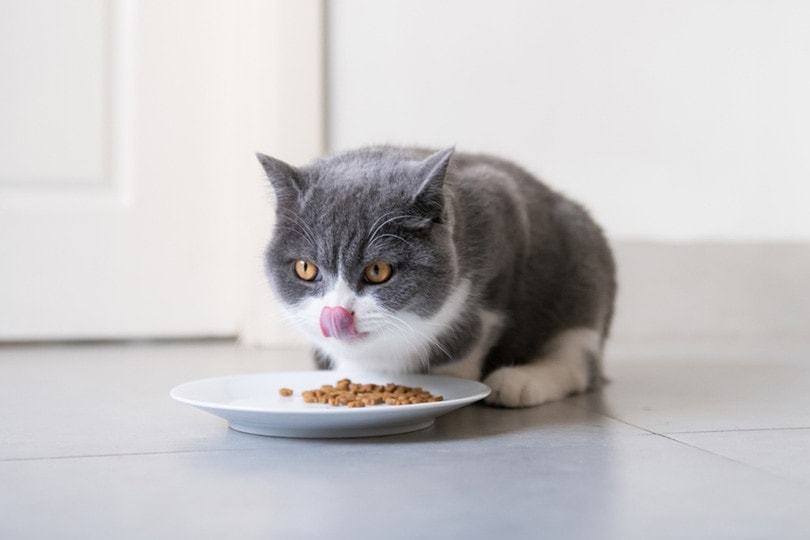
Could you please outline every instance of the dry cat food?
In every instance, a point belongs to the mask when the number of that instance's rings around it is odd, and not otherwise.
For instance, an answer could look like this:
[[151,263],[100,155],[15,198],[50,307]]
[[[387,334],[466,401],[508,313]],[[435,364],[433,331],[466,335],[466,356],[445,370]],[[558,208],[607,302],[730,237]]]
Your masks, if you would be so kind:
[[[319,389],[305,390],[301,395],[306,403],[321,403],[336,406],[361,407],[384,404],[393,405],[405,405],[443,401],[443,396],[435,396],[419,387],[412,387],[390,383],[384,385],[355,383],[348,379],[341,379],[334,385],[322,385]],[[291,396],[294,392],[288,388],[283,388],[278,391],[283,396]]]

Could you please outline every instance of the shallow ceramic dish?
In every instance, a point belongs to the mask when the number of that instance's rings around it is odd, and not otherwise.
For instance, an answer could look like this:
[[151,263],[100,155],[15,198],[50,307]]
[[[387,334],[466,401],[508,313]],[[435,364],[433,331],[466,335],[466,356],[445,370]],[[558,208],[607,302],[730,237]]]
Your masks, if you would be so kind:
[[[250,374],[212,378],[185,383],[172,389],[170,395],[176,400],[196,407],[227,420],[233,430],[260,435],[305,438],[330,438],[363,437],[404,433],[426,428],[432,425],[437,417],[484,398],[490,393],[489,387],[479,382],[450,377],[426,375],[389,375],[374,373],[352,373],[329,371],[305,371]],[[380,384],[392,382],[400,385],[417,386],[443,397],[443,401],[399,406],[379,405],[354,408],[305,403],[300,393],[305,390],[318,388],[324,384],[334,384],[341,378],[350,378],[353,382]],[[284,387],[294,390],[294,396],[284,397],[279,394],[279,389]]]

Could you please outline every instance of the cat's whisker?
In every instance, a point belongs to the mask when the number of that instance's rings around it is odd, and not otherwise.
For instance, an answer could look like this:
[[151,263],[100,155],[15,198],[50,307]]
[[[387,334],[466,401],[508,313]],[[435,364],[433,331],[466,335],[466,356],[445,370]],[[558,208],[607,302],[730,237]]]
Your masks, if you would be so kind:
[[[451,361],[453,360],[452,355],[440,344],[439,340],[423,332],[416,331],[414,328],[403,319],[392,314],[383,314],[385,318],[395,323],[394,327],[399,328],[403,328],[399,325],[403,325],[411,337],[421,338],[420,342],[422,341],[439,350]],[[414,351],[420,353],[429,349],[431,347],[420,347],[419,349]],[[437,326],[441,328],[449,328],[449,326],[447,325],[436,323]],[[429,364],[424,366],[425,368],[429,368]]]
[[302,326],[304,326],[310,322],[308,318],[300,314],[284,310],[273,316],[274,321],[270,321],[273,322],[283,324],[296,330]]
[[[392,217],[388,219],[376,226],[372,231],[369,235],[369,239],[368,244],[370,246],[378,239],[377,235],[382,229],[386,225],[394,221],[402,219],[415,218],[419,219],[419,216],[411,215],[400,215]],[[390,215],[390,213],[386,213],[383,217]],[[379,221],[379,217],[375,224]]]
[[[393,329],[401,336],[406,338],[415,337],[419,337],[420,333],[414,330],[412,326],[402,319],[392,314],[386,313],[379,313],[379,320],[372,317],[366,318],[375,324],[379,330]],[[382,323],[388,323],[387,325]]]
[[416,333],[412,326],[403,319],[394,315],[389,313],[382,314],[387,319],[396,323],[398,323],[403,326],[409,331],[414,334]]
[[424,372],[429,371],[430,363],[430,348],[427,341],[421,338],[420,334],[409,328],[404,328],[398,324],[394,324],[391,328],[406,344],[412,353],[412,357],[418,362],[414,362],[420,367],[419,371]]
[[380,221],[391,215],[394,212],[386,212],[377,218],[372,224],[370,228],[369,237],[373,238],[378,231],[377,225],[378,225]]
[[400,240],[410,246],[412,246],[413,245],[402,237],[398,235],[387,233],[388,234],[383,234],[376,237],[369,243],[369,247],[370,246],[375,242],[383,238],[388,237],[394,238]]
[[296,228],[279,224],[275,227],[279,230],[285,230],[295,234],[299,236],[307,242],[313,249],[317,248],[313,242],[309,237],[305,231],[300,230],[300,226]]
[[438,340],[432,339],[427,340],[435,347],[445,355],[450,362],[454,361],[455,360],[453,356],[443,347],[439,344]]
[[297,225],[301,233],[313,249],[317,248],[316,236],[311,231],[306,221],[301,216],[288,209],[284,211],[284,216],[290,218],[293,223]]

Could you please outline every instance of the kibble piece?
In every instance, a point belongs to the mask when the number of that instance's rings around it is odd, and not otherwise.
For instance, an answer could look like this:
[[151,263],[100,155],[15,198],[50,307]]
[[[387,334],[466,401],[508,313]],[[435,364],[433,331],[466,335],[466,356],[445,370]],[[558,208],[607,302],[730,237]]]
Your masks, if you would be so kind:
[[284,397],[288,397],[293,395],[293,390],[287,387],[279,389],[279,394]]

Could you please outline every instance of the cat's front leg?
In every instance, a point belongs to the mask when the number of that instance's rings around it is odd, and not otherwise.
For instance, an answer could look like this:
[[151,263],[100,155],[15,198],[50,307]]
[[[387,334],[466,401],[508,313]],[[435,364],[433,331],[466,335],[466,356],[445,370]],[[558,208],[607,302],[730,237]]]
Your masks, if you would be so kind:
[[478,325],[476,329],[477,338],[461,359],[430,368],[432,374],[463,378],[477,381],[481,379],[484,361],[489,351],[499,336],[503,325],[503,316],[495,312],[483,310],[478,314]]
[[461,360],[431,368],[431,374],[445,376],[474,380],[478,381],[481,377],[484,354],[474,354],[467,356]]
[[527,364],[499,368],[488,375],[484,381],[493,391],[486,399],[488,404],[506,407],[528,407],[561,399],[572,394],[583,392],[599,384],[601,380],[600,362],[601,352],[601,336],[595,329],[579,328],[563,332],[553,339],[542,356]]
[[315,348],[313,351],[313,356],[317,369],[322,370],[328,370],[334,367],[332,358],[328,355],[319,349]]

